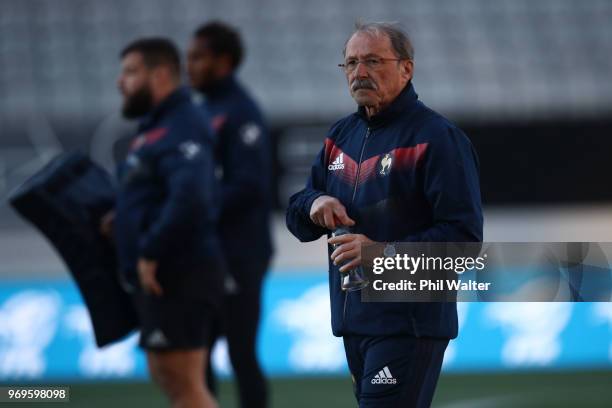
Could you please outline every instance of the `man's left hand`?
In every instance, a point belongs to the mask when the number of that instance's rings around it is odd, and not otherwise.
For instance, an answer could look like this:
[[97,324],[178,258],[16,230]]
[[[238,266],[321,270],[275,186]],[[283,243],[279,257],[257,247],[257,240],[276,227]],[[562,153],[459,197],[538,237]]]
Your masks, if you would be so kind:
[[361,265],[362,259],[361,254],[362,244],[373,244],[375,243],[363,234],[346,234],[328,239],[328,243],[337,246],[330,256],[335,266],[348,260],[351,260],[338,269],[340,272],[344,273],[356,267]]

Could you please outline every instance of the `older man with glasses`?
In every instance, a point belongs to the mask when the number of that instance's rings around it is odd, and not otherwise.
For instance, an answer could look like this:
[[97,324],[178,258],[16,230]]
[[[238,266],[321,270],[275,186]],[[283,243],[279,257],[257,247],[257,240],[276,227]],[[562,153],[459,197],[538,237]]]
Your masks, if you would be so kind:
[[[344,63],[340,64],[346,75],[351,95],[358,105],[358,111],[333,124],[312,167],[310,177],[305,188],[291,197],[287,215],[287,225],[291,232],[302,241],[312,241],[325,234],[329,237],[329,268],[333,334],[343,337],[348,364],[354,381],[354,391],[360,407],[427,407],[431,404],[448,341],[458,335],[456,303],[362,303],[359,292],[345,285],[347,273],[361,266],[361,245],[376,242],[481,242],[483,228],[477,156],[469,140],[459,128],[418,100],[412,82],[414,66],[414,51],[408,36],[393,23],[357,24],[344,49]],[[349,233],[331,234],[342,227]]]

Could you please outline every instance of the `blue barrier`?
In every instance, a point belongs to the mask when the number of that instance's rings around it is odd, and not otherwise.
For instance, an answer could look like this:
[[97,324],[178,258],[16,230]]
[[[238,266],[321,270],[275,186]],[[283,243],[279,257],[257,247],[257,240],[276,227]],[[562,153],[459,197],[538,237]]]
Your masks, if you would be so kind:
[[[459,303],[460,337],[450,343],[445,357],[444,370],[449,372],[494,371],[518,369],[608,368],[612,366],[612,303]],[[138,348],[136,333],[120,343],[101,349],[95,347],[87,313],[75,286],[68,280],[52,281],[0,281],[0,381],[102,379],[142,379],[147,377],[144,356]],[[272,376],[311,375],[342,375],[347,373],[342,342],[331,335],[327,276],[320,274],[270,274],[265,287],[259,352],[267,373]],[[215,348],[212,359],[217,370],[223,377],[231,373],[225,342],[221,341]]]

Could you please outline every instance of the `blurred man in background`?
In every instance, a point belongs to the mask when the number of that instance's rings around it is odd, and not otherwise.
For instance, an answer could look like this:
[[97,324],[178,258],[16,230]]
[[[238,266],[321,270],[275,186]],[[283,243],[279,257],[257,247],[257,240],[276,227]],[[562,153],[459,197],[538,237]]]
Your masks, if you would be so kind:
[[212,138],[208,119],[199,107],[193,104],[189,90],[179,87],[181,70],[178,51],[167,39],[151,38],[134,41],[121,52],[122,68],[118,82],[123,98],[123,115],[130,119],[140,118],[139,135],[132,141],[127,158],[119,165],[119,187],[113,227],[121,271],[133,290],[133,298],[141,325],[140,345],[146,350],[150,374],[176,407],[216,407],[214,400],[205,386],[204,368],[207,363],[213,321],[219,312],[223,280],[222,261],[215,231],[215,203],[211,194],[215,188]]
[[361,265],[361,245],[376,242],[457,242],[482,240],[482,221],[477,158],[471,144],[462,131],[419,101],[412,85],[413,69],[413,48],[407,35],[394,25],[383,23],[359,24],[345,45],[343,67],[351,94],[358,106],[358,111],[333,125],[313,166],[306,188],[291,197],[287,215],[287,224],[292,233],[302,241],[312,241],[340,226],[352,227],[352,233],[330,239],[330,283],[333,334],[343,336],[347,360],[355,384],[354,391],[360,407],[428,407],[431,403],[448,341],[457,336],[456,303],[362,303],[359,291],[347,292],[341,290],[341,274]]
[[223,330],[227,339],[231,361],[237,381],[242,407],[265,407],[267,403],[267,388],[266,381],[256,355],[256,344],[260,313],[260,303],[262,284],[272,253],[269,217],[271,202],[271,165],[270,142],[267,127],[259,108],[248,93],[237,80],[236,73],[243,59],[243,46],[239,33],[222,22],[211,22],[197,29],[190,44],[188,54],[188,73],[192,87],[205,96],[204,107],[212,117],[212,123],[217,135],[216,157],[221,169],[221,214],[218,229],[224,254],[229,268],[230,278],[226,287],[225,308],[226,318]]

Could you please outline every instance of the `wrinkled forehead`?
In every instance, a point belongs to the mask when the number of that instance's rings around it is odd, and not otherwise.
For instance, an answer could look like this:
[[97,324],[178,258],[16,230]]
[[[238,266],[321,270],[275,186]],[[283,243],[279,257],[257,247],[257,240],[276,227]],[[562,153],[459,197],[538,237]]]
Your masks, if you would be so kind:
[[394,55],[390,39],[385,33],[355,32],[347,42],[345,52],[345,58],[360,58],[370,56],[390,57]]

